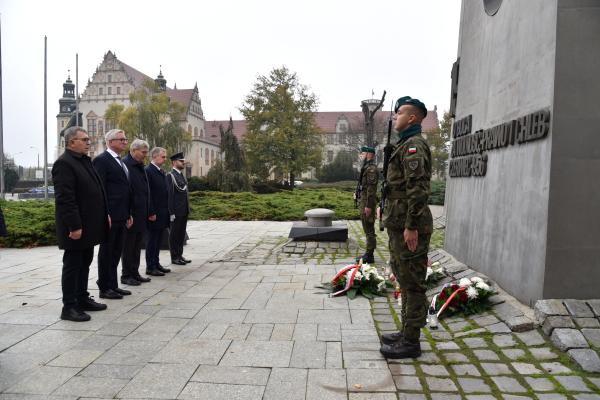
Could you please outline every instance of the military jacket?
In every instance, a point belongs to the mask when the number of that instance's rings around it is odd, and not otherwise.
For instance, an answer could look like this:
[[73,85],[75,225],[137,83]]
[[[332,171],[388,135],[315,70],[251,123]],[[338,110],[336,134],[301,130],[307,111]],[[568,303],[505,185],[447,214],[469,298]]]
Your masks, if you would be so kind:
[[361,189],[360,206],[361,210],[365,208],[370,208],[375,210],[377,203],[377,189],[379,172],[374,160],[370,160],[362,167],[361,174]]
[[174,169],[172,172],[167,175],[168,205],[170,215],[174,215],[177,217],[189,216],[189,199],[187,185],[187,181],[182,174]]
[[433,229],[432,216],[428,204],[430,192],[430,182],[432,171],[431,154],[428,144],[420,133],[403,141],[398,142],[390,158],[387,175],[388,191],[383,218],[385,228],[400,230],[406,229],[417,230],[421,233],[431,233]]

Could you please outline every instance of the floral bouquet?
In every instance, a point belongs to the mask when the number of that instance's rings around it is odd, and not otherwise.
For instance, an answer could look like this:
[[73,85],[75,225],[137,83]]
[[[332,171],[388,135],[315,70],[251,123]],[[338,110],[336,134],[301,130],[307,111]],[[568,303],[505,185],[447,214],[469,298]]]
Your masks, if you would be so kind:
[[359,294],[369,299],[379,296],[385,296],[387,287],[393,288],[393,284],[386,280],[383,276],[379,274],[375,266],[363,264],[362,261],[357,264],[349,265],[343,268],[334,276],[330,282],[326,282],[317,287],[331,290],[330,297],[346,294],[348,298],[353,299]]
[[443,268],[438,261],[432,263],[430,258],[428,261],[425,284],[428,289],[435,287],[437,283],[446,276]]
[[490,305],[488,301],[489,297],[496,293],[492,288],[489,283],[479,277],[474,277],[470,278],[463,278],[457,283],[451,283],[444,285],[440,293],[434,296],[430,307],[436,312],[438,319],[443,312],[447,310],[449,314],[462,313],[466,315],[476,314],[489,309]]

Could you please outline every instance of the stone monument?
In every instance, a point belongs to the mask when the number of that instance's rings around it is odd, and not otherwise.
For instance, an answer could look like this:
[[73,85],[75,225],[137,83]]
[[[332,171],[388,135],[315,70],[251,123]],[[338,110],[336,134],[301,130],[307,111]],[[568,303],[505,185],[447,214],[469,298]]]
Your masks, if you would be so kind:
[[339,222],[333,223],[333,218],[336,213],[332,210],[321,208],[307,210],[304,215],[308,221],[295,222],[290,230],[289,237],[296,241],[328,241],[343,242],[347,240],[348,236],[348,230],[346,222]]
[[600,289],[600,136],[600,0],[463,0],[457,60],[452,70],[452,97],[451,112],[454,116],[451,155],[446,193],[446,209],[447,223],[445,248],[459,260],[491,277],[504,289],[529,305],[542,298],[597,298]]

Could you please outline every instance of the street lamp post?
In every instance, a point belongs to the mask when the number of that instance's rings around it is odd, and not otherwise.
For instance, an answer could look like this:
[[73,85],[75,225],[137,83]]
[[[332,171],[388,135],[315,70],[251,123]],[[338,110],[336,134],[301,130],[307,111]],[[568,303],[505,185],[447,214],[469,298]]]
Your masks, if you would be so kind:
[[369,99],[361,101],[361,106],[364,116],[365,120],[366,140],[366,145],[372,147],[374,146],[374,119],[375,113],[382,107],[386,94],[385,90],[382,97],[380,100],[376,99]]

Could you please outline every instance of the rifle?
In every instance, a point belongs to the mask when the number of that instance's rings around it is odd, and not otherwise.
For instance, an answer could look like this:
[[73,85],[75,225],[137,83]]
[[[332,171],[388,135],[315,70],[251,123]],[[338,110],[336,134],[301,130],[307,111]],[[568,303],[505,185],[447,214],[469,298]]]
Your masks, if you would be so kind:
[[384,159],[383,168],[382,172],[383,178],[381,189],[380,209],[379,220],[379,227],[380,231],[384,231],[383,221],[382,221],[385,205],[388,190],[387,183],[387,175],[389,163],[394,147],[391,143],[391,137],[393,112],[394,106],[392,102],[392,107],[388,121],[387,142],[386,146],[384,148]]
[[366,163],[366,160],[363,160],[359,177],[356,188],[354,194],[354,205],[356,209],[357,207],[361,197],[362,189],[362,180],[364,171],[364,167]]

